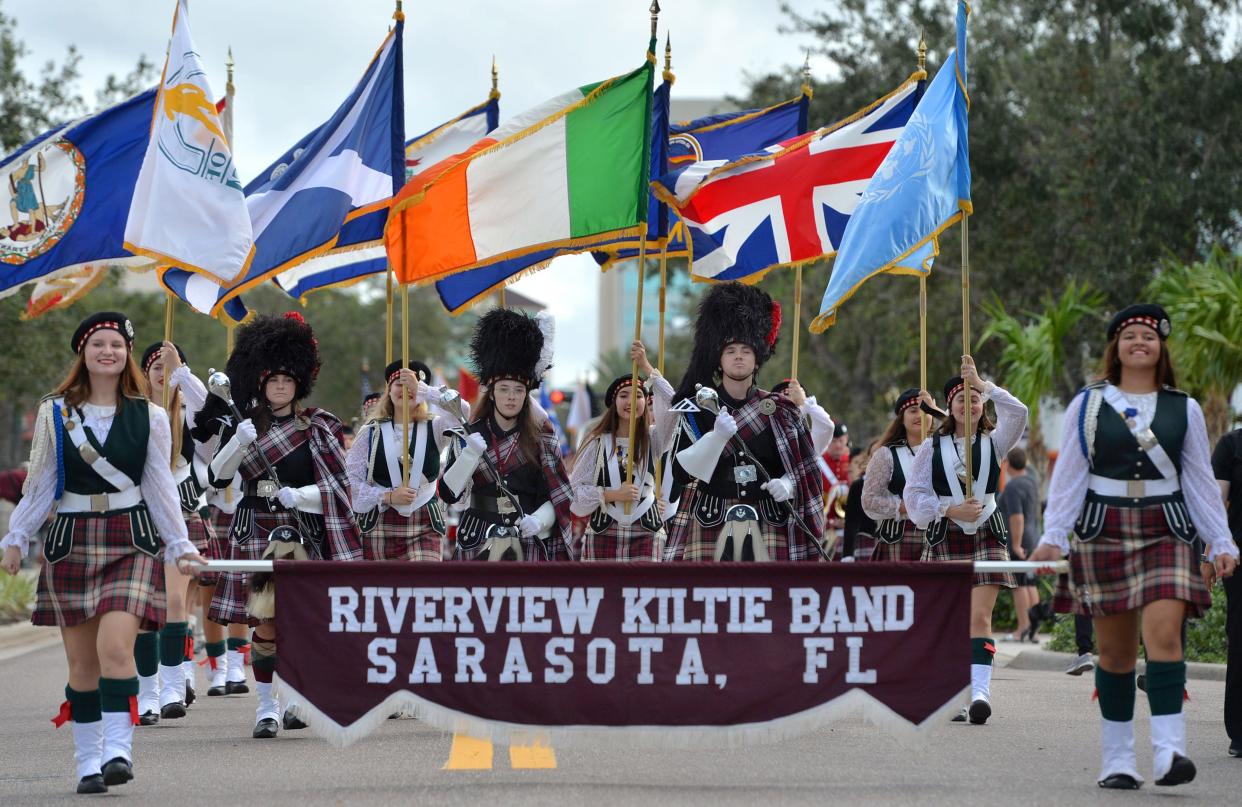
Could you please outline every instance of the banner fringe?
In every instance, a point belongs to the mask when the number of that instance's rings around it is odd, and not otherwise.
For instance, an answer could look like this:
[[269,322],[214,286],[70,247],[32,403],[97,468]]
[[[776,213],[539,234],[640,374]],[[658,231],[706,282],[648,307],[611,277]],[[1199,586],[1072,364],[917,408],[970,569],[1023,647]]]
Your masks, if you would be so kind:
[[583,725],[565,726],[528,725],[489,720],[441,706],[406,690],[393,693],[348,726],[342,726],[322,712],[277,674],[274,678],[274,692],[287,709],[291,706],[312,731],[334,746],[346,747],[371,734],[397,712],[410,716],[438,729],[500,744],[527,744],[534,736],[565,747],[598,749],[677,750],[742,747],[775,743],[800,737],[844,718],[859,715],[869,723],[890,733],[895,741],[907,747],[923,743],[950,724],[950,716],[956,714],[964,704],[970,686],[963,687],[920,724],[913,724],[859,687],[832,700],[798,714],[760,723],[719,726],[664,726],[656,725],[600,726]]

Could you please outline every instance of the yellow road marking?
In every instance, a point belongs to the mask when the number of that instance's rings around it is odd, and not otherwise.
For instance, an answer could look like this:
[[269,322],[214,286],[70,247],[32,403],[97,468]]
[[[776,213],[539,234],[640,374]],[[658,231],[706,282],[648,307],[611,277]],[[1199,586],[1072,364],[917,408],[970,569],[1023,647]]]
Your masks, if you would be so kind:
[[509,748],[510,763],[512,769],[555,769],[557,765],[555,751],[546,737],[536,735],[532,742],[520,744],[511,744]]
[[490,770],[493,766],[493,745],[490,741],[476,739],[462,734],[454,734],[448,760],[442,770]]

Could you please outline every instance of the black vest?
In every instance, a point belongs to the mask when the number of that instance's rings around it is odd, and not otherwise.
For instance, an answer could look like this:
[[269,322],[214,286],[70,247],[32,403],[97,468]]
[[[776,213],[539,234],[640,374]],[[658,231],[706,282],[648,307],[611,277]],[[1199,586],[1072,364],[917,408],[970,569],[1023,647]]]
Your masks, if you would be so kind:
[[[933,488],[939,496],[951,496],[952,492],[947,478],[944,471],[941,448],[941,436],[938,432],[927,438],[933,440],[934,453],[932,463],[932,476]],[[990,468],[986,490],[981,492],[985,494],[994,493],[998,490],[998,481],[1000,474],[1000,468],[994,444],[990,453]],[[972,447],[971,457],[972,463],[972,478],[977,482],[980,476],[981,462],[981,438]],[[960,457],[956,456],[951,459],[955,466]],[[976,487],[974,491],[977,495],[980,493]]]
[[903,469],[899,457],[901,451],[907,449],[907,444],[905,440],[898,440],[886,446],[890,450],[892,461],[892,473],[888,486],[889,493],[899,496],[903,495],[906,482]]
[[[89,428],[85,430],[88,443],[101,455],[136,484],[140,484],[145,464],[150,427],[148,404],[145,399],[121,398],[106,440],[101,445]],[[67,434],[61,433],[65,471],[65,490],[72,493],[86,495],[117,492],[116,488],[97,473],[82,458]],[[62,430],[69,423],[61,410]],[[79,421],[83,417],[78,409]],[[83,428],[80,423],[74,428]]]
[[[1138,479],[1153,480],[1163,478],[1141,447],[1120,415],[1105,401],[1101,402],[1093,445],[1094,453],[1091,465],[1091,473],[1111,479]],[[1150,428],[1180,474],[1182,449],[1187,429],[1187,395],[1176,390],[1162,389],[1157,394],[1157,405]]]
[[[432,481],[436,480],[439,474],[440,466],[439,450],[434,437],[432,421],[411,422],[410,444],[408,450],[412,461],[417,439],[417,429],[424,429],[426,433],[426,450],[422,470],[422,474],[425,479]],[[397,485],[390,478],[386,454],[386,444],[378,421],[369,429],[368,438],[377,442],[372,480],[375,485],[391,489]],[[399,442],[403,431],[403,426],[394,422],[393,427]]]

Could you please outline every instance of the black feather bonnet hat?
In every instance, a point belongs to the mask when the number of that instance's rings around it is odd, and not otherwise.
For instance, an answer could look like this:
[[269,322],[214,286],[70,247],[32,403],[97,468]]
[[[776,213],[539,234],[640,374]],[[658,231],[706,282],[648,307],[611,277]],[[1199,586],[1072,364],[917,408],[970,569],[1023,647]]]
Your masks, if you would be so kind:
[[771,357],[778,338],[781,324],[781,307],[767,293],[754,286],[732,282],[712,286],[701,299],[695,327],[693,348],[689,364],[678,391],[678,397],[693,397],[696,383],[713,387],[723,351],[729,344],[742,343],[751,347],[756,356],[756,370]]
[[510,309],[494,309],[483,316],[476,325],[470,344],[471,364],[481,384],[489,387],[498,380],[514,380],[525,384],[529,390],[539,386],[544,374],[551,366],[553,339],[553,321],[550,315],[541,313],[534,317]]

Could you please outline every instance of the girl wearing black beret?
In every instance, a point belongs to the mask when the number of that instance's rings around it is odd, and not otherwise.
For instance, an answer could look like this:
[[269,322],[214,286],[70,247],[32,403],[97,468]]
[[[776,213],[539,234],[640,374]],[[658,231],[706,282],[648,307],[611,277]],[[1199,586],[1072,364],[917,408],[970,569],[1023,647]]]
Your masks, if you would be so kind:
[[877,561],[919,561],[923,555],[925,531],[909,520],[902,498],[908,477],[912,469],[915,453],[924,440],[922,403],[934,408],[934,399],[924,390],[908,389],[899,396],[894,407],[894,419],[877,442],[865,472],[861,502],[864,513],[877,523],[877,541],[871,559]]

